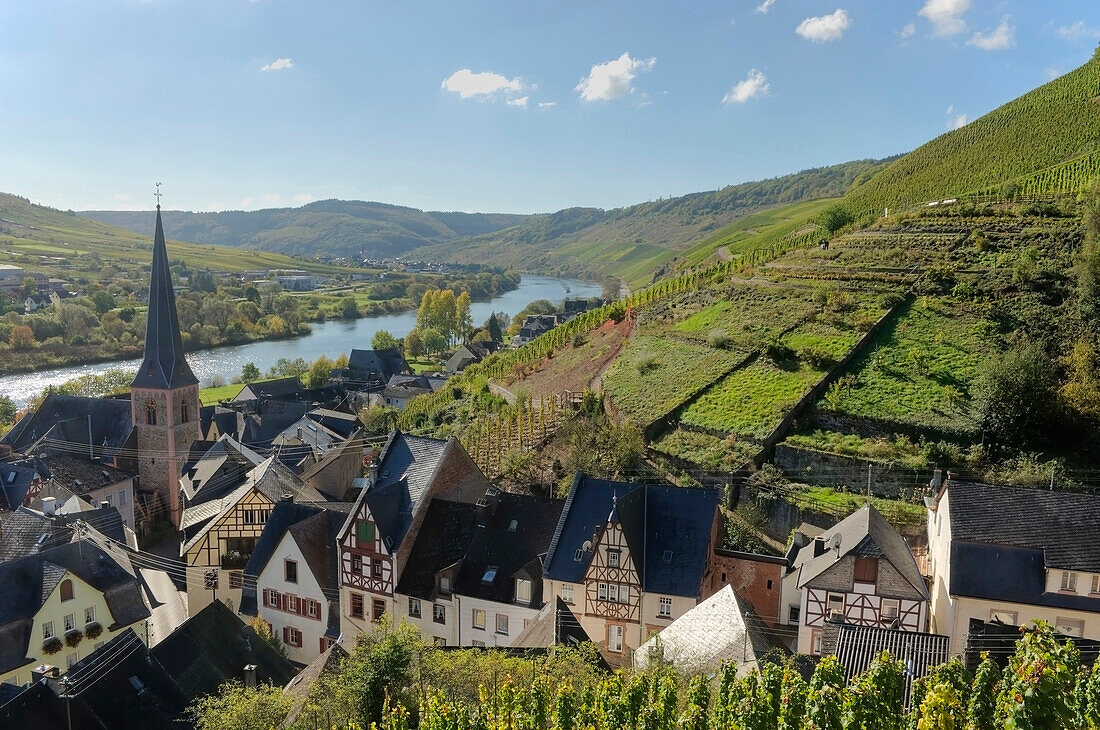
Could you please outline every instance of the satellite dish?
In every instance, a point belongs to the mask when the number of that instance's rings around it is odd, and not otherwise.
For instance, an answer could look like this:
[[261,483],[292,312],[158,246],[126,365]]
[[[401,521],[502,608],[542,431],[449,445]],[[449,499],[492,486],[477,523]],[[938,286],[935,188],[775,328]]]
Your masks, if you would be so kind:
[[842,541],[842,536],[839,534],[835,534],[832,539],[832,545],[833,549],[838,550],[840,549]]
[[593,545],[592,541],[586,540],[582,546],[582,552],[589,552],[593,549]]

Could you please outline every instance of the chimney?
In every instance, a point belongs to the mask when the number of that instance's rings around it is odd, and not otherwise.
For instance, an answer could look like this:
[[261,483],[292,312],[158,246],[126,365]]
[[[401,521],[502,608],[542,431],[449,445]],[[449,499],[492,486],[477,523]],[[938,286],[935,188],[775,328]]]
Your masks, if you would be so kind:
[[244,667],[244,680],[246,688],[252,689],[256,687],[257,681],[256,676],[257,666],[254,664],[249,664]]
[[294,499],[294,495],[290,493],[283,493],[278,501],[288,503],[293,503]]
[[101,508],[108,508],[112,506],[110,502],[106,500],[102,500],[99,504],[100,509]]
[[60,674],[59,668],[55,666],[47,664],[41,664],[31,670],[32,683],[36,683],[45,678],[55,679],[59,678]]
[[940,469],[935,469],[932,479],[928,485],[933,493],[938,493],[943,483],[943,471]]
[[44,497],[42,500],[42,511],[44,515],[53,516],[56,514],[56,499],[53,497]]
[[376,457],[370,465],[369,472],[369,486],[372,487],[376,485],[378,479],[379,465],[379,458]]

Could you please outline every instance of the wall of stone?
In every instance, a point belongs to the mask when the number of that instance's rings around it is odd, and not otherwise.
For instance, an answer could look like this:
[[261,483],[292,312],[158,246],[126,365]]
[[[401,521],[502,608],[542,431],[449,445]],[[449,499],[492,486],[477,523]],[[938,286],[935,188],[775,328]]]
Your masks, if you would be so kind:
[[[915,469],[847,456],[832,454],[802,447],[780,444],[775,447],[774,464],[796,481],[801,477],[814,484],[840,484],[857,490],[866,487],[870,465],[872,493],[879,497],[894,498],[927,488],[933,474],[932,468]],[[824,476],[833,481],[823,482]]]

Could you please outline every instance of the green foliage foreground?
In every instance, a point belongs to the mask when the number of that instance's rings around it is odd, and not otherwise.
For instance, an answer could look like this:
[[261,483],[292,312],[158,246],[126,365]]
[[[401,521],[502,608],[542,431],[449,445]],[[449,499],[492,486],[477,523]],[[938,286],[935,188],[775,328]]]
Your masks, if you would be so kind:
[[[1084,666],[1071,642],[1059,643],[1048,625],[1038,622],[1024,633],[1004,670],[987,655],[973,677],[956,658],[913,683],[910,709],[904,708],[905,665],[884,654],[849,684],[835,657],[822,658],[807,683],[793,666],[770,665],[739,676],[735,664],[726,664],[716,676],[681,677],[666,665],[644,673],[621,671],[609,676],[596,673],[590,651],[558,648],[532,658],[496,651],[445,651],[422,645],[415,629],[384,627],[370,637],[363,636],[338,672],[317,682],[303,711],[290,726],[296,728],[464,730],[674,730],[1000,730],[1097,730],[1100,726],[1100,668]],[[261,730],[282,724],[291,704],[280,690],[267,687],[248,691],[235,684],[196,705],[192,712],[200,728],[228,727]]]

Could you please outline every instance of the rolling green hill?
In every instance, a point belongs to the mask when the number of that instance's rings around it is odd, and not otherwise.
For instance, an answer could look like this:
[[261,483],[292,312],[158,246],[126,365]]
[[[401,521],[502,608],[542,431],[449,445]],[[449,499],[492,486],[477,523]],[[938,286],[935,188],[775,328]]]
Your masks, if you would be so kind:
[[[370,257],[398,257],[417,247],[490,232],[514,225],[526,216],[485,213],[426,212],[411,208],[374,202],[323,200],[300,207],[213,213],[166,211],[164,223],[167,236],[181,240],[309,256],[321,253],[336,256],[356,256],[361,252]],[[152,223],[146,214],[127,211],[82,211],[79,215],[152,236]]]
[[461,263],[482,262],[541,272],[591,276],[608,274],[624,278],[634,287],[652,281],[655,270],[670,263],[691,243],[713,236],[730,223],[746,215],[783,204],[843,195],[853,184],[867,178],[882,165],[882,161],[860,160],[801,172],[768,180],[741,184],[717,190],[650,202],[617,209],[571,208],[547,215],[533,216],[508,229],[417,251],[424,257]]
[[959,129],[942,135],[895,161],[852,190],[847,199],[854,210],[906,207],[930,201],[984,191],[999,192],[1003,185],[1016,181],[1015,188],[1035,194],[1079,190],[1092,178],[1100,175],[1100,58],[1095,57],[1081,67],[1011,101]]

